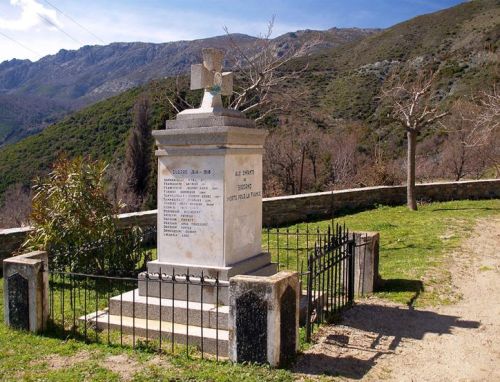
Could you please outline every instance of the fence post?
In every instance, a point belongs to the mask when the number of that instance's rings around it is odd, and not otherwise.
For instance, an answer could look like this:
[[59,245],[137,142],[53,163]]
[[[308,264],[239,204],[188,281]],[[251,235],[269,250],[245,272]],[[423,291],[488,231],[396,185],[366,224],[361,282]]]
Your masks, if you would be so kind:
[[312,304],[312,288],[313,282],[312,255],[309,255],[307,265],[307,303],[306,326],[306,342],[311,342],[311,326]]
[[288,364],[295,358],[299,343],[299,308],[300,288],[298,273],[284,271],[268,277],[240,275],[231,278],[229,288],[230,304],[228,324],[229,328],[229,358],[234,362],[245,362],[268,363],[272,366],[283,366]]
[[48,316],[48,257],[46,252],[42,251],[36,251],[3,260],[4,286],[4,321],[7,325],[17,329],[28,330],[34,332],[44,331]]
[[349,275],[348,280],[349,278],[348,287],[348,300],[349,304],[352,304],[354,300],[354,288],[355,282],[354,277],[355,271],[354,273],[355,253],[355,244],[354,237],[352,240],[348,240],[347,244],[348,256],[348,271]]
[[357,295],[363,296],[374,292],[377,288],[380,281],[379,270],[379,248],[380,236],[378,232],[354,232],[355,248],[354,277],[354,293]]

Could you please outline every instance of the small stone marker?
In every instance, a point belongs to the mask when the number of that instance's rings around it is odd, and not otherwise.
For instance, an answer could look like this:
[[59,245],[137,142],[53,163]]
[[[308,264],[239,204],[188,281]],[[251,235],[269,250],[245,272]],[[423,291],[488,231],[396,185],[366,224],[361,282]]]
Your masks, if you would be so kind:
[[4,289],[4,320],[6,324],[15,328],[20,329],[29,330],[35,332],[42,330],[48,318],[48,281],[47,270],[48,258],[46,252],[38,251],[8,258],[3,261],[3,269],[5,282]]
[[299,307],[300,291],[298,273],[285,271],[269,277],[248,276],[242,275],[231,278],[230,283],[229,339],[229,357],[234,362],[247,362],[268,363],[272,366],[286,365],[293,360],[298,349]]

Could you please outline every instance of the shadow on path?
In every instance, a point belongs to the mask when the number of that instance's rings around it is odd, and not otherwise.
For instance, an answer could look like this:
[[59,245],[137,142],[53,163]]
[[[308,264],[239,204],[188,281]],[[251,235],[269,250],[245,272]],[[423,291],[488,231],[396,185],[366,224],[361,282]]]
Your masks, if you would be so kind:
[[410,309],[403,307],[369,303],[360,303],[345,313],[342,325],[333,325],[323,328],[319,334],[319,342],[310,351],[299,358],[294,368],[294,372],[316,375],[331,375],[357,379],[363,378],[376,363],[377,359],[385,355],[394,353],[396,349],[404,339],[422,340],[425,334],[432,333],[440,335],[451,334],[454,328],[478,329],[480,322],[463,320],[459,317],[439,314],[430,311]]

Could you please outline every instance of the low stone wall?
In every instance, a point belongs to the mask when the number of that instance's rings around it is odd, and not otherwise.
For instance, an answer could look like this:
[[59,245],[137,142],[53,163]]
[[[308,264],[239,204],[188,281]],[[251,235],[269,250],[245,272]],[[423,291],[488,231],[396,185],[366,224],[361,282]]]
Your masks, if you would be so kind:
[[[371,208],[378,204],[387,205],[401,205],[406,203],[406,186],[379,186],[353,189],[270,198],[264,199],[263,208],[263,226],[275,226],[321,218],[327,218],[336,213],[348,210],[358,210]],[[483,199],[500,198],[500,179],[487,180],[417,184],[416,189],[417,200],[442,201],[470,199]]]
[[[376,204],[391,205],[401,205],[406,203],[406,186],[380,186],[363,188],[269,198],[263,199],[263,226],[276,226],[314,219],[327,218],[341,211],[373,208]],[[444,201],[466,199],[481,199],[500,198],[500,179],[454,182],[445,182],[421,184],[416,185],[417,198],[421,200],[438,201]],[[0,230],[0,260],[10,256],[12,252],[18,249],[25,239],[30,227],[17,228]],[[132,225],[149,226],[156,225],[156,210],[124,214],[119,215],[121,227],[127,227]]]

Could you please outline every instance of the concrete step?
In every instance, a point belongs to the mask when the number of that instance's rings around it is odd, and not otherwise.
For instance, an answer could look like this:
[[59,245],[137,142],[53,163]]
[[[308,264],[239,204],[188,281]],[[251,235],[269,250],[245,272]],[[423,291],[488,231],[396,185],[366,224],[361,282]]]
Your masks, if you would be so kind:
[[169,322],[173,321],[179,324],[184,324],[189,323],[190,325],[201,326],[208,328],[228,329],[228,322],[229,306],[224,306],[207,303],[185,301],[183,300],[174,300],[167,298],[163,298],[140,296],[138,288],[114,297],[110,298],[109,311],[111,315],[133,317],[146,319],[146,311],[148,319],[156,320],[160,320],[160,311],[162,321]]
[[157,339],[161,336],[162,340],[178,343],[183,345],[196,346],[205,352],[213,354],[217,354],[223,357],[227,357],[228,353],[228,349],[229,331],[220,329],[218,330],[211,328],[203,328],[193,325],[187,325],[162,321],[150,319],[135,318],[109,314],[109,311],[98,311],[81,317],[80,316],[79,320],[95,325],[98,330],[117,330],[129,335],[135,334],[138,337],[152,339]]
[[269,263],[249,273],[248,274],[248,275],[257,276],[269,276],[273,275],[277,273],[277,263]]

